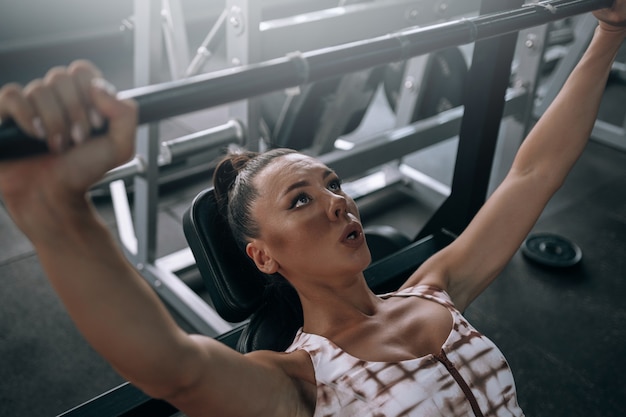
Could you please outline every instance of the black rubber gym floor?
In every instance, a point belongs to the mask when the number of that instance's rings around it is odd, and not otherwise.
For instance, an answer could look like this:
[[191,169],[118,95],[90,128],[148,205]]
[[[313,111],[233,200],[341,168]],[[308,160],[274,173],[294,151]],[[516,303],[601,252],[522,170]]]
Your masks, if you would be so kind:
[[[520,404],[529,416],[622,416],[626,407],[626,302],[626,153],[592,141],[565,184],[550,203],[534,230],[557,233],[576,242],[583,249],[583,261],[577,266],[567,270],[551,270],[531,263],[518,253],[493,285],[486,290],[465,313],[470,321],[499,345],[514,371]],[[0,203],[0,416],[55,416],[124,382],[83,340],[77,332],[44,277],[32,247],[13,225]],[[196,177],[164,189],[159,207],[160,256],[185,247],[180,217],[194,195],[208,183],[208,178]],[[372,223],[390,220],[411,230],[417,227],[416,214],[424,216],[424,210],[415,203],[396,207],[393,213],[371,219]],[[95,203],[113,232],[116,224],[108,198],[97,198]],[[623,108],[624,90],[606,108],[612,111]],[[190,285],[197,284],[192,275]],[[124,89],[124,80],[117,85]]]

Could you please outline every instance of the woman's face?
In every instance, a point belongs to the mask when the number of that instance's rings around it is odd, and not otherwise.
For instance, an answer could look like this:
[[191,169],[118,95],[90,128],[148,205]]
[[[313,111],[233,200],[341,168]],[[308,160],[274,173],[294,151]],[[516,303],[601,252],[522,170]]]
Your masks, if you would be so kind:
[[299,276],[316,279],[346,277],[361,273],[370,264],[371,256],[366,244],[357,208],[353,200],[342,191],[340,180],[334,172],[316,159],[296,153],[277,157],[253,179],[259,195],[253,207],[254,216],[260,227],[260,237],[248,244],[247,251],[263,272],[270,273],[278,272],[289,278]]

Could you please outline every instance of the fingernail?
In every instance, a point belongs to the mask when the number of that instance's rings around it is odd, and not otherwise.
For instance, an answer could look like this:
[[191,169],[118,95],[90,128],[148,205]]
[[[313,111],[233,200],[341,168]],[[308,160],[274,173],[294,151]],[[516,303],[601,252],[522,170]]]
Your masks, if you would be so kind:
[[70,134],[73,141],[75,145],[81,144],[85,139],[85,133],[83,129],[80,124],[76,123],[72,126]]
[[96,78],[91,81],[91,82],[94,87],[99,90],[111,96],[116,96],[117,92],[116,88],[110,83],[104,79],[102,78]]
[[41,118],[37,117],[35,117],[32,122],[32,125],[37,138],[41,139],[45,139],[46,135]]
[[52,139],[53,150],[58,153],[62,152],[64,149],[64,143],[63,136],[60,134],[56,134]]
[[98,129],[102,127],[104,123],[104,121],[102,117],[95,109],[91,109],[89,112],[89,116],[90,122],[93,128]]

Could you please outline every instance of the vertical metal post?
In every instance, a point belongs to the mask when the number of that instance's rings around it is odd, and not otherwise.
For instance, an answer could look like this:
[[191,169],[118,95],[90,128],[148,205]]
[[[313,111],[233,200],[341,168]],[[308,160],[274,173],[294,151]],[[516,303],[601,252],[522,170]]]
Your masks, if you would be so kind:
[[[136,265],[146,265],[154,262],[156,255],[157,227],[156,229],[158,197],[158,165],[157,160],[159,148],[159,123],[154,123],[139,127],[137,133],[137,156],[145,162],[146,170],[143,174],[134,176],[134,197],[135,231],[137,238],[137,252],[135,261]],[[162,56],[162,33],[161,2],[134,0],[135,19],[134,82],[137,87],[161,82],[159,72]]]
[[[246,65],[261,61],[261,35],[260,30],[262,2],[258,0],[226,0],[226,10],[228,14],[226,21],[226,37],[227,59],[228,64],[232,66]],[[259,101],[255,97],[229,105],[229,117],[241,120],[248,131],[246,148],[253,151],[259,149],[260,135],[259,131],[260,111]]]
[[425,81],[424,76],[430,54],[425,54],[410,59],[406,61],[406,65],[398,95],[398,100],[396,104],[396,127],[403,127],[413,122],[412,119],[413,113],[418,101],[422,87],[422,83]]
[[[450,195],[419,233],[417,239],[442,232],[455,236],[463,231],[484,203],[487,193],[497,139],[504,110],[505,96],[511,72],[511,66],[517,38],[517,32],[481,41],[476,43],[469,75],[472,82],[468,84],[464,99],[465,110],[462,122],[453,180]],[[521,7],[523,0],[482,0],[480,14],[484,14]]]
[[500,184],[508,172],[513,162],[515,156],[529,130],[533,116],[537,88],[538,76],[543,64],[543,59],[548,33],[548,24],[524,30],[519,32],[517,48],[515,54],[517,63],[512,86],[523,88],[527,91],[525,105],[521,112],[515,114],[513,118],[508,118],[502,127],[502,133],[499,138],[494,159],[494,163],[489,186],[489,195]]
[[189,55],[189,47],[186,29],[186,24],[180,0],[162,0],[162,19],[163,31],[169,66],[172,79],[176,80],[184,77],[190,60]]

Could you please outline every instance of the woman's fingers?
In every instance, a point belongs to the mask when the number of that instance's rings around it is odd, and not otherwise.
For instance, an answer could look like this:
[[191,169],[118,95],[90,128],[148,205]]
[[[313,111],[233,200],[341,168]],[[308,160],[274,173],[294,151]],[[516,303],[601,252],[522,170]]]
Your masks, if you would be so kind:
[[[0,187],[5,205],[20,228],[32,238],[45,236],[45,231],[59,214],[71,213],[77,202],[83,204],[85,192],[109,170],[130,159],[134,154],[137,114],[135,102],[128,100],[118,100],[115,93],[103,80],[100,72],[87,62],[80,61],[64,69],[56,68],[48,73],[43,79],[33,81],[22,89],[17,83],[0,88],[0,116],[3,120],[11,118],[28,134],[46,139],[53,154],[2,162],[0,166]],[[105,119],[109,128],[101,136],[90,140],[90,130],[103,126]]]
[[48,144],[49,149],[54,152],[59,153],[68,147],[69,144],[67,139],[69,135],[68,120],[59,98],[52,88],[43,81],[38,79],[28,84],[24,89],[24,94],[26,99],[35,111],[39,120],[41,120]]
[[612,7],[598,10],[593,12],[594,16],[601,22],[600,24],[606,29],[612,31],[622,31],[626,29],[626,0],[615,0]]
[[[23,95],[28,105],[20,102],[8,115],[15,118],[25,119],[29,116],[18,116],[22,113],[26,114],[29,111],[33,113],[34,127],[27,132],[37,131],[36,137],[44,135],[52,152],[60,153],[85,141],[89,136],[91,129],[102,127],[103,119],[94,109],[90,94],[91,81],[102,76],[99,70],[87,61],[77,61],[67,68],[57,67],[50,70],[43,79],[34,80],[23,89]],[[23,127],[23,122],[17,122]]]
[[55,153],[60,153],[85,141],[89,136],[92,129],[100,129],[104,124],[104,118],[92,103],[91,91],[93,79],[102,79],[102,73],[88,61],[81,60],[73,62],[68,68],[60,67],[53,68],[41,79],[34,80],[23,88],[17,84],[6,85],[0,91],[0,119],[13,119],[21,129],[31,136],[46,140],[51,151]]
[[82,92],[80,86],[70,74],[65,70],[51,72],[46,76],[45,81],[50,86],[53,93],[60,102],[65,120],[65,130],[63,133],[63,143],[67,148],[71,145],[77,145],[84,142],[90,130],[90,124],[86,110],[88,106],[88,96]]
[[0,89],[0,120],[13,119],[22,130],[34,137],[44,140],[46,135],[42,120],[39,116],[37,111],[25,97],[21,86],[15,83],[11,83],[6,85]]
[[[117,99],[115,89],[102,78],[101,72],[88,61],[76,61],[66,68],[57,67],[49,71],[44,78],[33,81],[23,88],[15,83],[0,89],[0,119],[12,118],[27,134],[46,140],[51,151],[61,157],[49,159],[48,169],[52,169],[46,179],[50,181],[50,185],[71,192],[83,192],[109,170],[130,159],[134,154],[134,142],[137,120],[136,104],[131,100],[121,101]],[[97,139],[90,140],[91,130],[100,130],[107,120],[108,131]]]
[[86,105],[85,109],[91,128],[96,129],[100,129],[104,124],[104,120],[101,114],[95,109],[91,100],[90,92],[92,83],[94,79],[102,79],[102,73],[92,64],[88,61],[82,60],[73,62],[68,68],[68,71],[74,78],[79,87],[82,94],[83,94]]
[[116,154],[115,164],[118,165],[127,161],[134,155],[135,143],[135,135],[137,124],[137,108],[136,103],[132,100],[117,100],[115,88],[105,80],[101,78],[92,80],[91,91],[91,98],[96,111],[109,121],[107,136],[115,150]]
[[101,78],[94,78],[91,83],[90,90],[90,101],[92,108],[99,116],[108,121],[108,128],[106,134],[80,146],[71,149],[65,156],[67,169],[63,173],[63,183],[72,190],[81,191],[100,179],[108,171],[131,159],[134,155],[137,120],[136,103],[131,100],[118,100],[113,86]]

